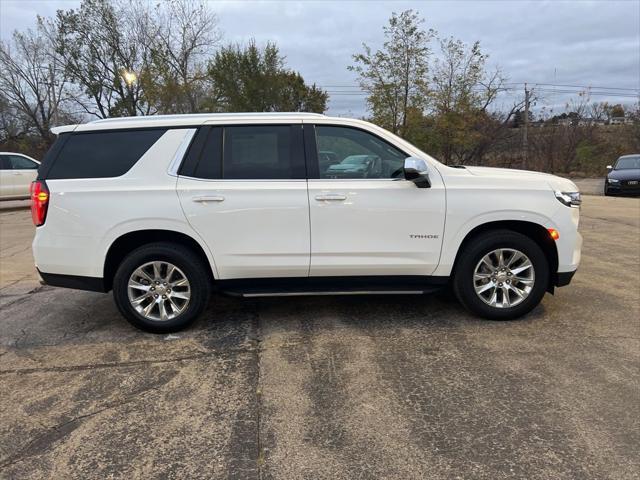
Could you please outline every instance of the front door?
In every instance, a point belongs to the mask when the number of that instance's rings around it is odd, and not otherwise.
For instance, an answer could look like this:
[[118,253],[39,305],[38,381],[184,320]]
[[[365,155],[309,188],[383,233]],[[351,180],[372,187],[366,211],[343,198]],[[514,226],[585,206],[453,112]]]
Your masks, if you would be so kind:
[[352,127],[317,124],[305,126],[305,137],[310,167],[309,192],[311,231],[311,259],[310,276],[430,275],[438,265],[445,219],[445,187],[436,171],[432,172],[431,188],[419,188],[412,182],[404,179],[403,167],[404,159],[410,155],[370,132]]
[[177,186],[182,207],[190,224],[207,243],[213,255],[219,279],[275,277],[308,277],[310,254],[309,211],[302,134],[302,124],[293,125],[270,124],[202,127],[194,139],[184,163],[190,171],[185,173],[181,170]]
[[11,162],[8,155],[0,155],[0,198],[7,197],[14,195],[14,181]]

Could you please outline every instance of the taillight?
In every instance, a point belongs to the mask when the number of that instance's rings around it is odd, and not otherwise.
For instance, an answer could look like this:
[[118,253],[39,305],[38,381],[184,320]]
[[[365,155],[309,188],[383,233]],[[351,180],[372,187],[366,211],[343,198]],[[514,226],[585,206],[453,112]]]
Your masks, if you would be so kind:
[[35,226],[42,226],[45,222],[49,199],[49,192],[45,182],[40,180],[32,182],[30,189],[31,203],[31,209],[32,219]]

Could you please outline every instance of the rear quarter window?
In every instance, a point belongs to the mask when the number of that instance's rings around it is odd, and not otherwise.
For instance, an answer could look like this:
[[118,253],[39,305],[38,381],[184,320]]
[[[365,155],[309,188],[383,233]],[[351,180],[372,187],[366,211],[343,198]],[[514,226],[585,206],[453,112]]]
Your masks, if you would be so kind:
[[92,132],[71,134],[65,142],[46,175],[46,179],[100,178],[121,176],[131,169],[135,164],[166,131],[166,129],[144,129],[139,130]]

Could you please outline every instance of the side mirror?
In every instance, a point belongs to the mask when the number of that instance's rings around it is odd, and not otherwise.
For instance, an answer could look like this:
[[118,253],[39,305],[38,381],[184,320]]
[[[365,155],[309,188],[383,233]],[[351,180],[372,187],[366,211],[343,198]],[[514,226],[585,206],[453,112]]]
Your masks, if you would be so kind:
[[611,171],[613,169],[612,165],[607,165],[607,167],[606,167],[608,171]]
[[423,159],[415,157],[407,157],[404,162],[404,175],[406,179],[415,183],[418,188],[431,188],[431,183],[429,179],[429,173],[427,164]]

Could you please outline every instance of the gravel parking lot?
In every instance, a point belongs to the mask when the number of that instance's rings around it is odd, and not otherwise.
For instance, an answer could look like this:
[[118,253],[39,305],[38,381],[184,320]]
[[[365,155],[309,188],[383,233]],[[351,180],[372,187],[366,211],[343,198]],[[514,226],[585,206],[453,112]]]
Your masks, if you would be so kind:
[[0,212],[0,478],[268,478],[349,479],[358,478],[501,479],[639,479],[640,411],[640,199],[586,196],[582,212],[583,263],[572,285],[545,297],[541,305],[522,321],[488,323],[469,316],[448,295],[242,299],[215,296],[205,317],[185,333],[161,336],[146,334],[131,328],[119,315],[109,295],[38,286],[29,249],[33,232],[28,210]]

